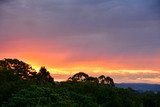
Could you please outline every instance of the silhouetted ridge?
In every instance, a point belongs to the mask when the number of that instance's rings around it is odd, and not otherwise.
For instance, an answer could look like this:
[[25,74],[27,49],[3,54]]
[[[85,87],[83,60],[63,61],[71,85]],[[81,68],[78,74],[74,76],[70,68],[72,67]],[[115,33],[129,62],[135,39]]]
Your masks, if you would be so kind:
[[83,72],[77,73],[71,77],[69,77],[67,81],[61,82],[54,82],[54,78],[50,74],[45,67],[41,67],[39,71],[37,72],[28,64],[24,62],[17,59],[4,59],[0,61],[0,107],[22,107],[20,106],[27,107],[160,107],[160,92],[153,92],[149,91],[149,92],[140,93],[130,88],[126,88],[126,89],[114,87],[115,85],[113,79],[110,77],[102,75],[98,77],[93,77]]
[[100,84],[112,86],[116,86],[114,84],[114,82],[112,78],[107,76],[106,78],[104,75],[99,76],[98,78],[96,77],[89,76],[89,75],[83,72],[78,72],[80,73],[77,73],[71,77],[68,78],[68,81],[79,82],[90,82]]

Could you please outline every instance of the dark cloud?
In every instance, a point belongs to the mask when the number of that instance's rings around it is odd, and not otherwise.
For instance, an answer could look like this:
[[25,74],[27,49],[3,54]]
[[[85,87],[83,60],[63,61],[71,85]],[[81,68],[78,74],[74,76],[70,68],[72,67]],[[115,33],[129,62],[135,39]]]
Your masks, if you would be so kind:
[[5,3],[11,1],[9,0],[0,0],[0,3]]

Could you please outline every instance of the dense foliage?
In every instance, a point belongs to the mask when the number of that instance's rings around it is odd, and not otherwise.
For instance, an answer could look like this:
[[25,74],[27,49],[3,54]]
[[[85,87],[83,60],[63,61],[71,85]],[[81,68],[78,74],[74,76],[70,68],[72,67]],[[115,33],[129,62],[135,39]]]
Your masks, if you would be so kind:
[[92,77],[82,72],[76,74],[71,77],[65,82],[59,82],[61,83],[54,82],[54,79],[50,75],[50,74],[45,67],[42,67],[38,73],[29,65],[23,62],[16,59],[5,59],[0,61],[0,106],[5,107],[160,107],[160,92],[156,93],[152,92],[139,93],[129,88],[127,89],[115,88],[113,79],[109,77],[106,77],[103,75],[99,77]]

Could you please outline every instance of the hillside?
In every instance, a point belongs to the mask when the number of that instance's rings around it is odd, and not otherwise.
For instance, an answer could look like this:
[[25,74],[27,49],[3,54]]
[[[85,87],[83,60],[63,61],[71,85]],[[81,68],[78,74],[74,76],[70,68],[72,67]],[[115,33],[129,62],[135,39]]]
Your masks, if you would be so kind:
[[124,88],[131,88],[137,91],[142,92],[148,91],[159,92],[160,90],[160,85],[158,84],[153,84],[139,83],[120,83],[115,85],[117,86],[115,87]]
[[[83,72],[77,73],[63,82],[55,82],[53,77],[51,77],[49,71],[45,67],[41,67],[41,69],[37,72],[29,65],[22,61],[15,59],[5,59],[0,61],[0,106],[5,107],[62,107],[160,107],[160,92],[154,93],[156,92],[143,92],[141,93],[130,88],[125,88],[129,86],[135,86],[132,84],[116,84],[117,87],[115,87],[114,80],[110,77],[102,75],[98,77],[93,77]],[[142,84],[138,85],[134,85],[137,87],[132,87],[138,89],[147,88],[146,90],[154,88],[150,85],[145,85]],[[142,88],[138,88],[138,86],[141,87]],[[160,88],[154,87],[158,89]],[[124,88],[117,88],[122,87]]]

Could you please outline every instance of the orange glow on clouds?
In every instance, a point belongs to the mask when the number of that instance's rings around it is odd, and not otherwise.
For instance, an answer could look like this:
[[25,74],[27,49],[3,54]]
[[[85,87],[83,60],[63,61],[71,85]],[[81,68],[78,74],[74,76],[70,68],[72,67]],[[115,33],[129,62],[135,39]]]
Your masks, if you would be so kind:
[[[116,65],[109,63],[108,65],[107,62],[101,61],[90,61],[75,63],[70,62],[66,63],[64,59],[65,59],[66,58],[62,55],[64,54],[49,56],[45,57],[45,54],[43,57],[43,54],[16,54],[6,54],[1,56],[3,56],[4,57],[0,57],[1,59],[6,58],[9,56],[12,58],[16,58],[24,61],[29,64],[31,64],[33,68],[38,72],[41,66],[45,66],[47,69],[55,79],[55,80],[60,81],[66,80],[69,77],[76,73],[81,71],[93,76],[99,76],[103,74],[103,75],[110,76],[113,78],[114,78],[115,82],[119,83],[122,82],[131,82],[138,83],[136,82],[147,83],[159,83],[160,79],[160,73],[158,70],[144,69],[126,69],[124,68],[126,67],[115,64]],[[64,63],[63,61],[64,60]],[[119,67],[121,68],[118,68]]]
[[[152,62],[156,62],[155,63],[153,68],[153,63],[149,65],[149,63],[147,64],[143,62],[149,62],[148,58],[143,59],[139,56],[126,57],[126,59],[122,59],[125,57],[120,57],[104,59],[100,57],[99,59],[85,59],[76,61],[74,60],[70,60],[70,56],[74,53],[71,49],[68,49],[64,47],[53,48],[53,50],[51,50],[49,43],[45,43],[47,44],[41,46],[40,44],[44,42],[40,41],[38,42],[32,41],[24,40],[26,41],[11,42],[13,43],[8,44],[6,49],[4,53],[0,53],[0,59],[7,58],[16,58],[24,61],[27,63],[32,65],[34,69],[39,70],[41,66],[45,66],[55,78],[55,80],[65,80],[70,76],[78,72],[82,71],[94,76],[98,76],[103,74],[106,75],[113,77],[116,82],[140,82],[155,83],[159,83],[160,77],[160,71],[159,71],[157,62],[160,62],[159,59],[154,59],[154,57]],[[31,44],[29,45],[23,45],[29,43]],[[147,75],[144,78],[143,75]],[[130,60],[125,60],[127,59],[132,59]],[[147,76],[150,75],[152,76]]]
[[135,2],[125,0],[121,1],[115,0],[94,2],[93,0],[88,1],[82,0],[78,2],[74,0],[66,0],[66,2],[59,0],[37,0],[28,0],[3,0],[0,4],[0,13],[0,59],[7,58],[16,58],[30,64],[38,71],[41,66],[45,66],[53,75],[56,80],[63,80],[77,72],[82,71],[94,76],[105,75],[111,76],[116,82],[135,82],[156,83],[160,83],[160,37],[159,10],[159,5],[153,0],[144,3],[140,0]]

